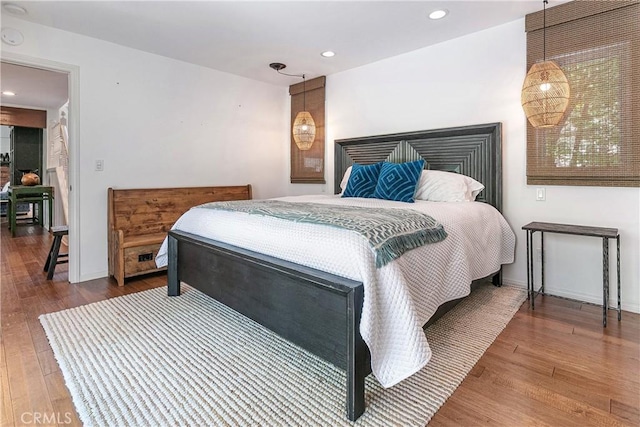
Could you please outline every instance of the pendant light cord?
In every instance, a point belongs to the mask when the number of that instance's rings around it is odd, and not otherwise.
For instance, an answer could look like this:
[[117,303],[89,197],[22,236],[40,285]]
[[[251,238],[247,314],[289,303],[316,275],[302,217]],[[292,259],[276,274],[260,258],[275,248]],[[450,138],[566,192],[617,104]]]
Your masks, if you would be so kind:
[[279,70],[275,70],[280,74],[287,76],[294,77],[299,77],[303,78],[303,111],[306,111],[306,78],[305,74],[300,75],[284,73]]
[[285,73],[281,71],[282,69],[286,68],[286,65],[281,63],[272,63],[268,65],[271,66],[269,67],[275,70],[279,73],[279,74],[292,77],[298,77],[303,78],[303,111],[306,111],[306,76],[305,74],[299,75],[295,74],[291,74]]
[[548,0],[543,0],[543,62],[546,61],[546,5],[548,4]]

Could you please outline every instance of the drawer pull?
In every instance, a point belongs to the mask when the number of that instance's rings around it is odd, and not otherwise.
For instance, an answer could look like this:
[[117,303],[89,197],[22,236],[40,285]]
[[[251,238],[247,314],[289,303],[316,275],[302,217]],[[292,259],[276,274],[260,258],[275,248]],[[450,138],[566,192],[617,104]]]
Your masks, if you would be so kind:
[[151,261],[153,260],[153,253],[145,253],[147,254],[142,254],[138,255],[138,262],[142,262]]

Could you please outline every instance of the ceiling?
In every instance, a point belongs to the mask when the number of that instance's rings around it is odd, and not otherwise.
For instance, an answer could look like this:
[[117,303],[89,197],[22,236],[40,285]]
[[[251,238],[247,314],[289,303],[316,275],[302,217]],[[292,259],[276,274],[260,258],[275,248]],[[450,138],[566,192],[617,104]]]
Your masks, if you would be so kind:
[[9,106],[26,107],[42,109],[53,109],[58,108],[64,104],[68,99],[68,78],[67,74],[10,64],[2,62],[0,65],[0,91],[13,91],[17,96],[7,96],[2,93],[0,101],[2,105]]
[[[261,1],[13,1],[28,11],[18,18],[69,31],[218,70],[277,85],[285,86],[299,82],[299,78],[281,76],[267,66],[272,62],[282,62],[288,66],[283,72],[294,74],[306,74],[308,78],[340,72],[522,18],[527,14],[542,9],[543,0],[469,1],[438,0],[430,1]],[[450,11],[444,19],[436,21],[427,18],[428,13],[441,7]],[[330,49],[337,54],[332,58],[324,58],[319,53]],[[569,0],[551,0],[550,7]]]

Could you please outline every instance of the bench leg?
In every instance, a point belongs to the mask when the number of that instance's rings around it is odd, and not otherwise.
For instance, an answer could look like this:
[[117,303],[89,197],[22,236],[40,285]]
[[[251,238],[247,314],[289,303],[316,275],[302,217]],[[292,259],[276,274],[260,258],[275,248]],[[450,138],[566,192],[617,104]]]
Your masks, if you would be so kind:
[[48,272],[49,268],[51,264],[52,254],[54,249],[56,237],[54,235],[54,239],[52,242],[49,253],[48,254],[46,262],[43,269],[44,272]]
[[120,235],[116,237],[115,243],[116,247],[116,257],[113,261],[113,267],[114,271],[113,278],[118,282],[118,286],[124,286],[124,249],[122,246],[122,232],[120,232]]
[[47,280],[52,280],[57,262],[58,257],[61,244],[62,236],[55,236],[49,256],[47,262]]
[[116,272],[116,274],[114,277],[116,280],[119,287],[120,287],[124,286],[125,282],[124,284],[125,277],[124,279],[124,266],[122,266],[122,268]]

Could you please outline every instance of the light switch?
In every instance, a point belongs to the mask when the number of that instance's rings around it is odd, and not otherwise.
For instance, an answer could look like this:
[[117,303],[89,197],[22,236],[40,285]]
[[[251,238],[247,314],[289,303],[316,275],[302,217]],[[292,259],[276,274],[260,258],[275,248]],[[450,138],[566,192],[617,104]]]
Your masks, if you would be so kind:
[[546,193],[545,188],[536,188],[536,201],[545,201],[546,199]]

